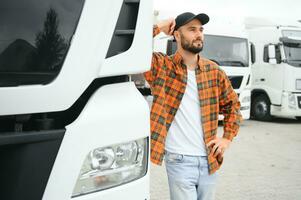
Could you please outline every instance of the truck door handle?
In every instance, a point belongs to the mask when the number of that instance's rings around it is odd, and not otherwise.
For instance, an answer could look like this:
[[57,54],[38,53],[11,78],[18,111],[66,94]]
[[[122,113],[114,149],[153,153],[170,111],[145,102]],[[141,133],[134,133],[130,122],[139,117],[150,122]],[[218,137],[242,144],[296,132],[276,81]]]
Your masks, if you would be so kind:
[[262,81],[262,82],[266,80],[263,78],[261,78],[260,81]]

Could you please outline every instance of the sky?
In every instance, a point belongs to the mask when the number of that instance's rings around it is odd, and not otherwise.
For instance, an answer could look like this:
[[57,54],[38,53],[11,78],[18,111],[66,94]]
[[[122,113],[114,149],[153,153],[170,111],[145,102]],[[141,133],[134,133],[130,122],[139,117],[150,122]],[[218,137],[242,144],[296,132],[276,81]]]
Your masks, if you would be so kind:
[[297,20],[301,20],[301,14],[300,10],[301,6],[301,0],[154,0],[154,9],[161,11],[171,11],[174,13],[180,13],[188,11],[192,12],[197,13],[203,12],[209,15],[220,16],[238,17],[242,18],[247,17],[266,18],[278,20],[280,19]]

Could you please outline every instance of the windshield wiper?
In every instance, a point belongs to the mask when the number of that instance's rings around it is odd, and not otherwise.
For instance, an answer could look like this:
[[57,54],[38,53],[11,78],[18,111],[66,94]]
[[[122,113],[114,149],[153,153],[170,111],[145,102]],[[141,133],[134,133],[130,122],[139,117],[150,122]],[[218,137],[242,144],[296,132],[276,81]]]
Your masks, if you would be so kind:
[[244,62],[240,61],[220,61],[221,65],[225,64],[224,63],[228,65],[239,66],[247,67],[245,66],[247,66]]

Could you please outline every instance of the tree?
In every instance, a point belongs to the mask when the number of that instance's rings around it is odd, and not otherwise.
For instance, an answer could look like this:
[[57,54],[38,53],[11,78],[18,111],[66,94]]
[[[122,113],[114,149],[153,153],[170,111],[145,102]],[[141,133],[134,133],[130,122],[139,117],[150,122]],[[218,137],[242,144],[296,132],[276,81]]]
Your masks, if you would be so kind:
[[46,20],[45,18],[43,30],[37,33],[35,41],[36,41],[37,55],[37,66],[40,70],[45,71],[54,71],[59,70],[65,55],[67,49],[67,45],[64,38],[60,34],[58,31],[59,22],[57,12],[52,8],[50,8],[46,15]]

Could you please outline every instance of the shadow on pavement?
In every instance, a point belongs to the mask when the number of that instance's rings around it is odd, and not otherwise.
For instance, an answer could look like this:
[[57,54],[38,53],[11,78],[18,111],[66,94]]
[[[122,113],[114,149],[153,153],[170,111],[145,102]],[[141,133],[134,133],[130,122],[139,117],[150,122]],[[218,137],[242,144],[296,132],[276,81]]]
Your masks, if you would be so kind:
[[[301,120],[292,119],[282,118],[274,118],[270,121],[260,121],[253,119],[248,119],[251,121],[255,121],[265,123],[271,123],[286,124],[300,124],[301,126]],[[219,121],[218,124],[219,128],[221,126],[223,126],[223,121]],[[243,126],[245,121],[249,121],[248,120],[244,120],[242,124],[241,125]]]
[[[270,121],[260,121],[258,122],[269,123],[273,123],[288,124],[301,124],[301,120],[292,119],[282,118],[275,118],[277,117],[274,118]],[[258,120],[252,119],[249,120],[256,121]]]

